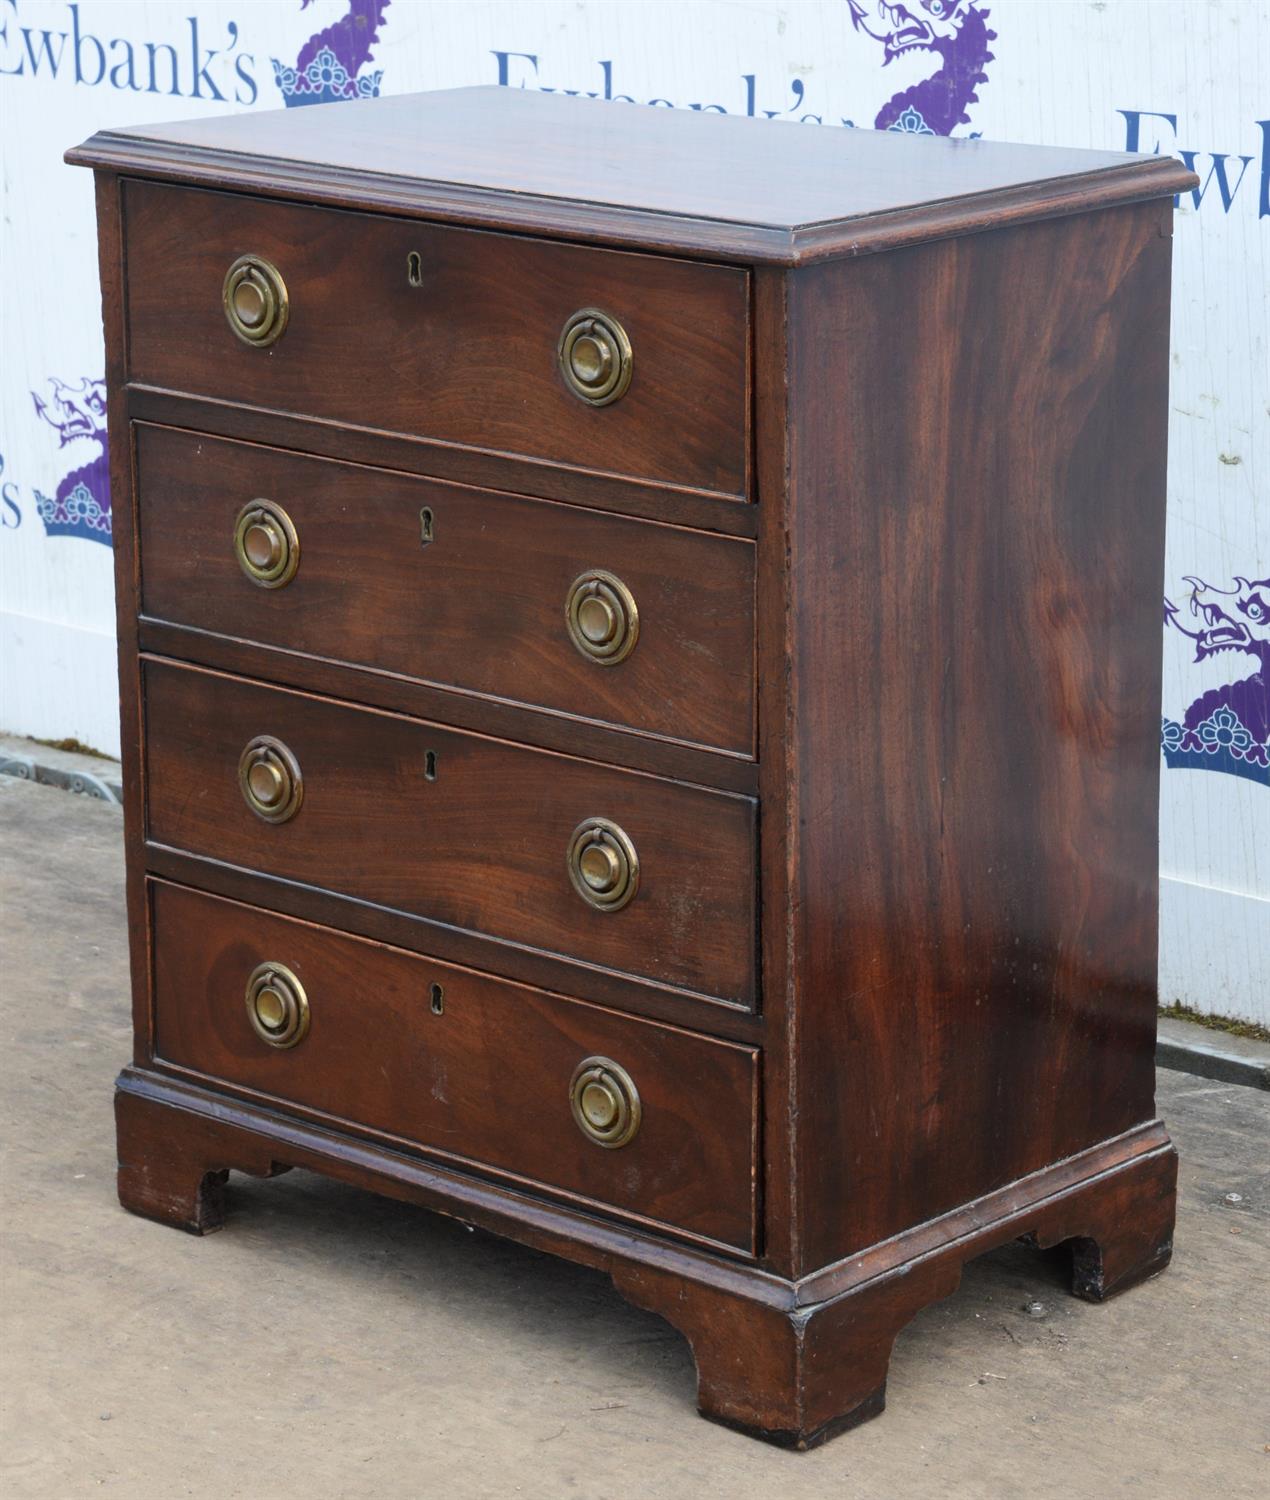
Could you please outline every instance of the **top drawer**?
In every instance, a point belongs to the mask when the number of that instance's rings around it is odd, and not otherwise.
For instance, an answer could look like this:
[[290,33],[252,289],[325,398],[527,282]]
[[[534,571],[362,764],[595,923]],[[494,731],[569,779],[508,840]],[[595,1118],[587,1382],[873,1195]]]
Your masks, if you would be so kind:
[[[131,180],[125,187],[128,376],[142,384],[685,487],[743,500],[748,492],[748,285],[745,271],[240,196]],[[609,404],[595,405],[571,391],[561,370],[560,340],[572,315],[597,309],[622,327],[630,343],[630,386]],[[233,333],[222,302],[227,273],[245,255],[271,263],[285,285],[286,325],[273,343],[255,347]],[[612,348],[583,339],[574,358],[603,382],[602,363]]]

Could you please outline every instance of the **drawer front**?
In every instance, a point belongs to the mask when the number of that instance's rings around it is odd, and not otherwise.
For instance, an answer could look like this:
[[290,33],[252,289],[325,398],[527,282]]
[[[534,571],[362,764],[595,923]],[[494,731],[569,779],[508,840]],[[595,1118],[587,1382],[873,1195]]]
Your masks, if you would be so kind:
[[[748,1251],[754,1240],[757,1054],[751,1049],[640,1020],[179,887],[151,886],[154,920],[154,1050],[160,1061],[364,1128]],[[585,1135],[573,1117],[572,1085],[581,1065],[594,1058],[618,1065],[599,1074],[591,1109],[610,1136],[635,1127],[627,1143],[606,1147]],[[263,1038],[252,1023],[247,996],[251,988],[265,1023],[287,1009],[291,1015]]]
[[[747,494],[748,414],[748,278],[740,270],[135,181],[124,188],[129,379],[143,384],[719,493],[733,499]],[[583,309],[597,309],[620,323],[631,343],[631,377],[626,392],[606,405],[596,406],[572,393],[560,371],[559,346],[568,319]],[[287,316],[282,335],[265,347],[254,347],[231,331],[222,301],[226,273],[243,256],[260,257],[274,265],[286,286]]]
[[[755,808],[754,801],[201,670],[150,659],[145,666],[147,831],[152,841],[450,925],[739,1004],[750,1005],[754,997]],[[264,735],[281,743],[266,766],[282,783],[300,777],[299,806],[284,821],[268,821],[248,806],[239,781],[246,747]],[[595,879],[634,893],[628,904],[599,909],[578,893],[568,859],[571,847]],[[574,842],[575,831],[594,818],[615,826],[625,838],[601,827]],[[296,806],[288,791],[268,812],[275,817]],[[624,880],[624,872],[638,865],[638,881]]]
[[[160,427],[137,426],[143,613],[159,619],[708,746],[752,754],[754,701],[753,543]],[[294,527],[299,565],[285,584],[265,587],[253,580],[235,552],[236,517],[261,498],[281,508]],[[597,571],[613,575],[629,592],[629,602],[605,603],[620,617],[612,641],[634,638],[634,646],[620,659],[607,640],[595,652],[571,639],[565,611],[575,583]],[[591,581],[578,584],[576,598],[586,597]]]

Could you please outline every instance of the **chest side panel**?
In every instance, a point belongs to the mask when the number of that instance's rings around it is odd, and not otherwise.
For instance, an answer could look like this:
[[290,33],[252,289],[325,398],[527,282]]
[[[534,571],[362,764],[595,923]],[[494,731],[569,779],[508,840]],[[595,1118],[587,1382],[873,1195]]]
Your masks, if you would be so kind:
[[1163,554],[1170,242],[1167,204],[1119,209],[809,269],[791,277],[791,580],[797,711],[795,792],[801,837],[795,938],[797,1166],[806,1267],[821,1266],[1151,1117],[1156,948],[1160,584]]

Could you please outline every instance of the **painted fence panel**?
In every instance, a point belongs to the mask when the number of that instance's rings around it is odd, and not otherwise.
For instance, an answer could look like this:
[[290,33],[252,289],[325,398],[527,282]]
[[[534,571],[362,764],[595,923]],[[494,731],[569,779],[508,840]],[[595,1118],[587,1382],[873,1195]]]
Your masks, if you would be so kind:
[[0,0],[0,132],[5,208],[0,229],[0,728],[45,737],[74,737],[111,752],[117,748],[110,529],[91,177],[61,164],[62,150],[103,126],[285,107],[474,83],[574,92],[634,105],[748,114],[799,129],[870,128],[1169,153],[1193,166],[1201,186],[1177,204],[1167,579],[1161,614],[1164,659],[1161,996],[1270,1023],[1270,373],[1267,236],[1270,232],[1270,4],[1265,0],[1070,0],[787,0],[610,0],[441,3],[437,0]]

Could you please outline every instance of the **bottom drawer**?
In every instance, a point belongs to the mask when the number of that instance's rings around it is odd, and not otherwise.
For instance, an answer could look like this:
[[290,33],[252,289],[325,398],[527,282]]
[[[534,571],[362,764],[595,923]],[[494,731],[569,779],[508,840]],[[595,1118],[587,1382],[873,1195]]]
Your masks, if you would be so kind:
[[752,1252],[755,1247],[757,1051],[653,1023],[177,886],[152,882],[155,1060],[315,1115],[551,1189],[557,1194],[672,1227],[695,1237]]

